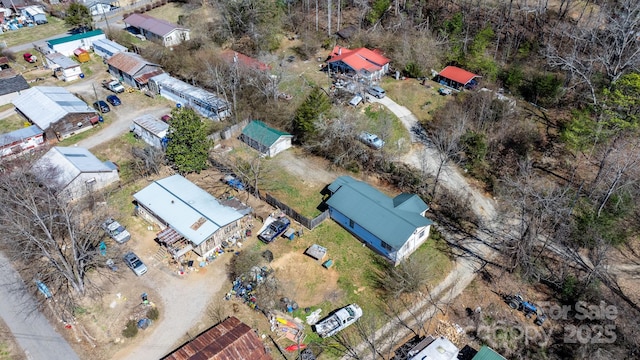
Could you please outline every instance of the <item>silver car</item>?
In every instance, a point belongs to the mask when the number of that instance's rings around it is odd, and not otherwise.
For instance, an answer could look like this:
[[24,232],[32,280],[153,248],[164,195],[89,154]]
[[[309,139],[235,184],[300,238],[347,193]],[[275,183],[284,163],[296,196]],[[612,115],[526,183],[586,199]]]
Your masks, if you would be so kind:
[[123,260],[128,267],[138,276],[140,276],[144,275],[147,271],[148,270],[146,266],[133,252],[128,252],[130,253],[127,253],[123,256]]
[[130,233],[126,230],[127,229],[112,218],[108,218],[102,225],[102,227],[105,231],[112,239],[121,244],[126,242],[131,238]]
[[385,142],[378,137],[377,135],[366,132],[362,132],[358,137],[360,141],[369,146],[375,149],[380,149],[384,146]]

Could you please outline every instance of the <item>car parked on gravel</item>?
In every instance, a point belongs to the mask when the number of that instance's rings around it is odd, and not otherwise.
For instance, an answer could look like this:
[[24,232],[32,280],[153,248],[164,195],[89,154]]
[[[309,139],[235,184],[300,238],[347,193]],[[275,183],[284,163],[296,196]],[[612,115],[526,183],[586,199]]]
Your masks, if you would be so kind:
[[123,256],[123,260],[128,267],[138,276],[144,275],[148,270],[145,264],[141,261],[137,255],[132,252],[128,252]]
[[106,113],[110,111],[110,108],[106,102],[102,100],[100,100],[93,103],[94,110],[95,109],[102,113]]
[[105,222],[102,223],[102,227],[109,236],[116,242],[121,244],[127,242],[131,237],[129,233],[124,226],[123,226],[117,221],[109,217]]
[[118,106],[121,105],[121,100],[115,95],[108,95],[106,99],[107,102],[114,106]]

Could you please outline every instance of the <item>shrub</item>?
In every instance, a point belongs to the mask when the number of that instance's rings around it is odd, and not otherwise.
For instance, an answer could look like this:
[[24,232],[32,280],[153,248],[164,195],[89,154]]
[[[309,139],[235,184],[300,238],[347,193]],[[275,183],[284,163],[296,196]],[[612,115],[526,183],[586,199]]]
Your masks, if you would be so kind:
[[138,332],[137,322],[134,320],[129,320],[126,325],[125,329],[122,331],[122,335],[126,338],[132,338],[136,336]]
[[159,311],[156,307],[152,307],[147,311],[147,315],[146,315],[150,320],[155,321],[159,318]]

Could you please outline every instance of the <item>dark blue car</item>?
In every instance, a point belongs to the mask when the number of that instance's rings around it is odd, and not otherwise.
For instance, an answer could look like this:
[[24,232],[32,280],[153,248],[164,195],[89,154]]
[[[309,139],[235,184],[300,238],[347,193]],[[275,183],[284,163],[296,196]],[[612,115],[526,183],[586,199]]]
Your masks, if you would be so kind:
[[118,106],[121,105],[121,100],[115,95],[108,95],[106,99],[110,104],[114,106]]

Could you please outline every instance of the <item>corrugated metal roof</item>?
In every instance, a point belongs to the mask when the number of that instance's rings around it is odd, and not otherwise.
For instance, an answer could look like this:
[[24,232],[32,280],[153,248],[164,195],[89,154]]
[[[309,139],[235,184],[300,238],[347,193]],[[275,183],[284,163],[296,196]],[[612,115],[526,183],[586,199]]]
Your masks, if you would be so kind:
[[149,62],[143,58],[139,55],[134,53],[125,52],[121,52],[114,55],[107,61],[107,64],[112,66],[124,72],[129,75],[133,76],[139,71],[146,65],[159,66],[159,65]]
[[281,136],[288,136],[292,137],[292,135],[288,133],[284,132],[268,127],[263,121],[253,120],[243,129],[242,134],[248,137],[264,146],[269,147],[275,143]]
[[492,349],[484,345],[472,359],[473,360],[506,360],[506,358],[496,352]]
[[94,37],[92,36],[104,35],[104,32],[102,30],[98,29],[99,30],[95,30],[84,33],[81,33],[65,37],[48,40],[47,43],[51,46],[57,45],[69,42],[87,38]]
[[137,124],[144,129],[158,136],[165,136],[162,133],[167,131],[169,127],[168,123],[155,119],[152,115],[146,114],[133,120],[133,122]]
[[127,52],[128,50],[126,47],[121,45],[114,41],[112,41],[108,39],[100,39],[93,42],[93,44],[94,49],[97,47],[106,51],[112,54],[115,54],[119,52]]
[[333,63],[341,61],[356,71],[366,70],[370,72],[376,71],[389,62],[390,60],[375,51],[364,48],[360,48],[353,50],[336,46],[331,53],[331,59],[327,62]]
[[190,97],[210,106],[214,109],[220,110],[224,110],[228,108],[228,104],[223,100],[216,96],[215,94],[172,77],[168,74],[164,73],[149,79],[156,83],[162,88],[170,89],[173,93],[180,94],[186,97]]
[[2,147],[17,141],[26,139],[35,136],[43,134],[43,131],[35,125],[31,125],[31,126],[13,131],[5,134],[0,134],[0,147]]
[[25,91],[11,102],[16,106],[16,108],[34,123],[44,130],[48,128],[50,124],[57,121],[69,113],[81,113],[96,114],[95,110],[91,108],[84,102],[62,87],[51,87],[37,86]]
[[157,70],[143,74],[142,75],[135,78],[136,82],[143,85],[148,83],[149,80],[154,77],[164,73],[163,69],[159,69]]
[[479,76],[463,69],[453,66],[447,66],[438,74],[443,77],[465,85],[469,82],[474,78]]
[[417,195],[401,194],[395,198],[391,198],[364,182],[358,181],[348,176],[341,176],[327,187],[333,193],[327,202],[330,207],[334,208],[386,243],[398,250],[417,228],[430,225],[434,222],[420,214],[429,208]]
[[234,317],[229,317],[224,321],[202,333],[195,338],[164,358],[162,360],[272,360],[272,357],[266,352],[263,344],[255,332],[250,327]]
[[164,20],[158,19],[145,14],[139,14],[135,13],[124,19],[125,24],[135,27],[143,29],[149,32],[157,35],[163,37],[168,34],[172,31],[176,29],[184,29],[175,24],[173,24]]
[[42,174],[48,173],[54,168],[60,171],[57,175],[57,179],[61,185],[66,186],[81,173],[90,173],[111,172],[112,170],[87,149],[78,147],[54,147],[34,163],[34,169]]
[[139,204],[150,210],[166,222],[183,236],[197,246],[206,240],[222,227],[242,218],[242,214],[231,208],[224,206],[214,197],[188,180],[178,174],[163,179],[155,181],[134,195]]
[[46,54],[45,56],[46,58],[62,68],[63,69],[67,69],[75,67],[79,67],[80,65],[72,60],[66,56],[57,52],[53,52],[55,53]]

